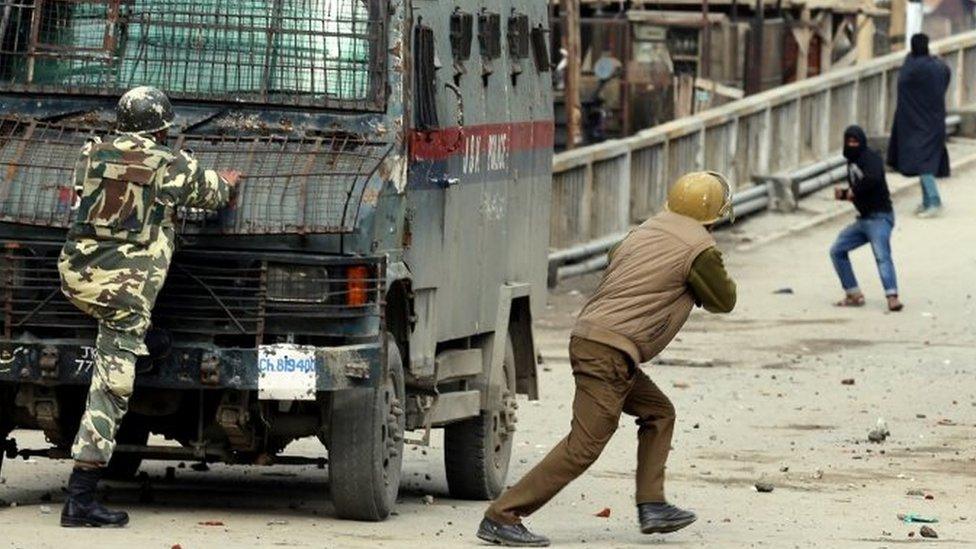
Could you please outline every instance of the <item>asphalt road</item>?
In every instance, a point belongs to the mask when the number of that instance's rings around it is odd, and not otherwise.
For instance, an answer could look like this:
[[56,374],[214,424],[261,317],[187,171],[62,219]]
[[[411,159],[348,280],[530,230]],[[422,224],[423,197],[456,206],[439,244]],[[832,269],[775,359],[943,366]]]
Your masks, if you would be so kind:
[[[898,512],[937,517],[938,543],[946,547],[976,546],[976,386],[974,365],[976,302],[976,194],[971,170],[942,185],[947,211],[940,219],[918,220],[909,215],[918,197],[913,189],[899,197],[893,247],[906,310],[889,315],[869,250],[855,252],[855,266],[869,300],[864,309],[839,309],[830,304],[841,296],[826,251],[846,217],[743,252],[741,244],[794,224],[810,211],[783,217],[768,215],[720,234],[729,268],[740,284],[739,308],[731,315],[718,317],[697,312],[663,357],[668,365],[647,366],[647,372],[674,399],[679,415],[669,473],[669,498],[700,513],[699,523],[670,536],[645,537],[637,532],[632,499],[637,427],[624,417],[617,435],[592,469],[528,522],[532,527],[551,536],[558,546],[793,547],[893,547],[920,540],[919,525],[898,521]],[[449,500],[446,493],[440,441],[436,438],[429,448],[410,447],[397,515],[380,525],[346,522],[333,519],[325,471],[310,467],[249,468],[216,466],[205,473],[179,467],[173,481],[162,481],[167,463],[151,462],[143,469],[154,479],[149,490],[130,484],[109,484],[104,493],[110,503],[130,510],[133,524],[121,531],[63,530],[56,525],[69,463],[38,460],[5,463],[0,498],[17,506],[0,508],[0,547],[113,548],[362,547],[471,547],[484,503]],[[538,315],[539,345],[546,362],[541,373],[542,400],[522,403],[511,481],[537,461],[567,430],[572,389],[566,346],[573,317],[598,280],[594,275],[570,282],[551,295],[549,308]],[[892,434],[883,444],[867,443],[867,434],[881,416]],[[289,453],[322,454],[317,442],[306,439],[289,448]],[[37,434],[16,433],[22,443],[42,445]],[[759,493],[752,488],[758,480],[773,484],[773,493]],[[612,510],[609,519],[594,516],[606,507]]]

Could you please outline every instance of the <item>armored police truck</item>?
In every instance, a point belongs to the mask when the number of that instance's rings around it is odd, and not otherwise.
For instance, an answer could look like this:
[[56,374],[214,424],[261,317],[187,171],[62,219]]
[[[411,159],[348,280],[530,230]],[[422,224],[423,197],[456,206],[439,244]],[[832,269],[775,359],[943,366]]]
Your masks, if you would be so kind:
[[[0,0],[0,440],[5,456],[66,458],[79,423],[92,370],[95,324],[63,298],[56,262],[77,202],[72,176],[79,150],[87,140],[113,133],[115,101],[136,84],[155,86],[172,97],[177,117],[168,145],[192,152],[205,167],[243,171],[238,194],[229,208],[219,211],[184,209],[175,215],[180,245],[155,309],[147,341],[152,355],[140,359],[135,391],[108,472],[115,478],[133,477],[144,458],[261,465],[328,461],[330,491],[339,517],[376,521],[388,516],[397,496],[404,442],[425,444],[433,429],[444,428],[444,459],[450,492],[458,498],[492,498],[504,486],[516,423],[516,394],[538,397],[531,315],[544,301],[553,132],[547,2],[540,0]],[[279,455],[292,440],[315,435],[328,450],[320,456]],[[18,445],[9,434],[17,429],[43,430],[48,445]]]

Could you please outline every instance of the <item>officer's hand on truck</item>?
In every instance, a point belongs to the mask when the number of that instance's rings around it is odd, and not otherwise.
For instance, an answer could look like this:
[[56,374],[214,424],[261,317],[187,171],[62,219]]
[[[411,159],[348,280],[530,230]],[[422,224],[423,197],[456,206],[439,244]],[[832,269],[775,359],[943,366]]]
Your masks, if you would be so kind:
[[242,174],[239,170],[221,170],[217,172],[221,178],[225,180],[227,184],[232,188],[230,189],[235,189],[237,185]]

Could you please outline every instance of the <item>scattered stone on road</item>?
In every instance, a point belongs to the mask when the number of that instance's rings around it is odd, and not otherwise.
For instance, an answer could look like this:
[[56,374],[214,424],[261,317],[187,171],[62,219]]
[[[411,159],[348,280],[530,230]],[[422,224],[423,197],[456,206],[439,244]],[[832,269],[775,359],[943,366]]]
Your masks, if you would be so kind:
[[881,443],[885,441],[888,436],[890,436],[890,432],[883,417],[877,420],[876,426],[868,434],[868,441],[875,443]]
[[922,526],[919,531],[921,536],[927,538],[934,538],[932,539],[938,538],[938,534],[935,530],[928,526]]
[[755,487],[756,491],[762,493],[768,493],[773,491],[774,487],[771,483],[765,482],[756,482]]

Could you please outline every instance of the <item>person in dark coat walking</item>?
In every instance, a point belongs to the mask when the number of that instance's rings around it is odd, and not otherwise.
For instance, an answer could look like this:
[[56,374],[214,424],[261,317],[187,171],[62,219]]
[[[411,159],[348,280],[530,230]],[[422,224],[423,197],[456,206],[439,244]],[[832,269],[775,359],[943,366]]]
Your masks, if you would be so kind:
[[876,261],[890,311],[900,311],[903,307],[899,299],[895,269],[891,254],[890,238],[894,227],[894,214],[885,175],[884,164],[880,155],[868,147],[865,132],[858,126],[854,125],[845,129],[843,153],[848,162],[848,187],[835,188],[835,197],[839,200],[851,200],[859,214],[855,222],[844,228],[829,251],[832,261],[846,295],[837,305],[859,307],[865,304],[865,296],[859,288],[849,257],[849,252],[866,244],[870,244]]
[[950,81],[951,73],[949,68],[942,60],[930,55],[928,46],[929,38],[924,34],[917,34],[911,37],[911,51],[899,73],[897,84],[898,93],[897,104],[888,152],[888,164],[905,176],[920,176],[922,192],[922,203],[915,212],[920,217],[934,217],[941,212],[942,204],[935,178],[950,176],[949,156],[945,145],[946,137],[945,120],[946,116],[945,97]]

